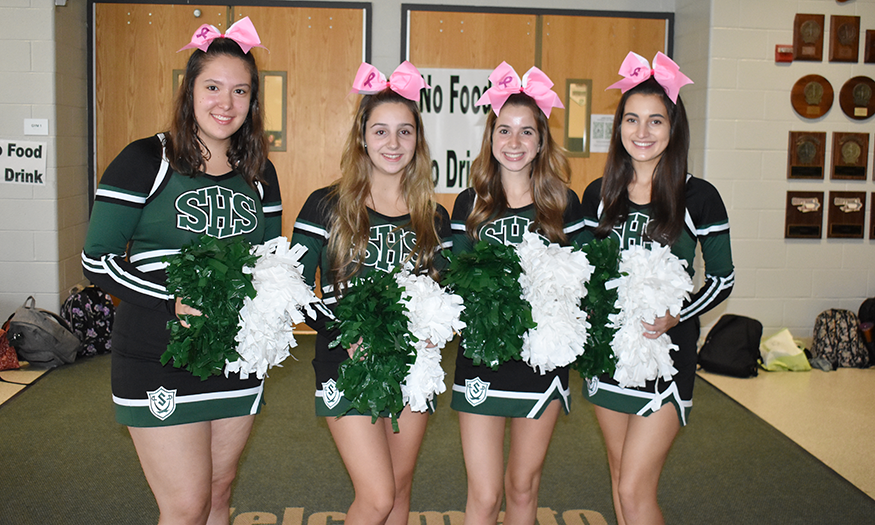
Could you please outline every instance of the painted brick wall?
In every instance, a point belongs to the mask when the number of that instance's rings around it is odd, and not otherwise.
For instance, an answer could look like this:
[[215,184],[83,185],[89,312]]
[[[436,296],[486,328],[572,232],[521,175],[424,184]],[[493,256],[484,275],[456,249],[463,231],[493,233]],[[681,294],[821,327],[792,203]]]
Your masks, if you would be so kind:
[[[862,125],[845,117],[836,104],[825,117],[811,122],[796,116],[789,103],[789,89],[799,77],[815,72],[828,78],[837,91],[848,78],[858,75],[875,76],[872,64],[798,63],[777,66],[774,61],[774,44],[791,44],[794,13],[861,16],[861,29],[875,28],[875,0],[858,0],[841,4],[832,0],[802,1],[780,0],[620,0],[609,5],[611,10],[674,11],[676,16],[675,58],[697,83],[684,91],[693,130],[690,170],[717,185],[729,209],[737,274],[734,295],[725,305],[704,319],[706,326],[726,311],[760,318],[769,333],[785,326],[799,337],[809,336],[816,313],[833,306],[856,310],[863,298],[875,295],[875,251],[871,241],[841,240],[800,241],[783,239],[785,191],[875,191],[872,168],[874,137],[870,137],[869,180],[863,183],[803,182],[786,180],[788,131],[872,131],[872,119]],[[0,69],[5,81],[0,85],[0,138],[23,140],[23,118],[46,118],[50,120],[48,185],[38,188],[4,184],[0,202],[0,314],[7,314],[33,292],[41,305],[53,309],[66,289],[81,279],[78,257],[86,227],[87,207],[86,36],[84,0],[69,0],[66,7],[55,7],[50,0],[5,0],[0,10],[0,44],[5,54]],[[400,0],[374,1],[374,35],[388,35],[400,32]],[[374,37],[374,63],[387,70],[398,61],[398,39]],[[554,0],[547,5],[554,8],[605,9],[604,2],[593,0]],[[516,7],[534,6],[536,2],[513,0],[485,0],[477,4]]]
[[[707,98],[705,177],[719,188],[729,209],[736,269],[736,287],[727,305],[704,321],[711,322],[722,312],[740,313],[762,320],[767,335],[787,326],[795,337],[810,337],[816,315],[827,308],[847,308],[856,312],[864,298],[875,295],[875,247],[866,234],[866,240],[784,240],[784,218],[786,191],[875,191],[872,175],[873,120],[855,121],[843,115],[838,103],[838,92],[849,78],[860,75],[875,77],[875,65],[861,62],[854,65],[828,62],[829,15],[855,15],[861,17],[861,30],[875,28],[875,0],[858,0],[842,4],[831,0],[811,1],[770,0],[712,0]],[[787,180],[788,133],[792,131],[826,131],[827,139],[826,166],[831,166],[831,133],[839,131],[870,132],[868,182],[857,182],[817,181]],[[774,63],[775,44],[793,44],[793,20],[796,13],[826,14],[824,62]],[[800,77],[819,73],[831,82],[836,98],[831,110],[818,120],[799,118],[790,105],[790,89]]]
[[[0,46],[4,51],[4,59],[0,63],[0,74],[4,79],[0,87],[0,139],[45,142],[47,162],[46,184],[41,186],[2,184],[0,192],[0,316],[6,317],[30,295],[36,296],[38,306],[56,311],[68,288],[82,279],[78,258],[87,225],[87,201],[86,32],[85,1],[71,0],[66,7],[55,7],[53,0],[6,0],[0,8]],[[47,119],[49,124],[49,136],[24,136],[25,118]]]

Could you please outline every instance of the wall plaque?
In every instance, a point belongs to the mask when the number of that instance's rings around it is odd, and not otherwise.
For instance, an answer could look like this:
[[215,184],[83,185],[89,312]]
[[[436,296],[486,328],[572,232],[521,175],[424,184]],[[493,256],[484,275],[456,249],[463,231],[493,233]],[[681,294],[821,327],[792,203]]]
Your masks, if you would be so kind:
[[829,111],[833,103],[834,95],[834,91],[829,81],[825,78],[819,75],[812,74],[800,78],[794,85],[791,90],[791,104],[796,112],[803,118],[814,119],[821,117]]
[[864,57],[864,63],[875,63],[875,30],[866,30],[865,34]]
[[832,168],[831,179],[866,180],[866,170],[867,166],[869,137],[868,133],[855,133],[833,132]]
[[875,239],[875,192],[872,192],[870,199],[871,212],[870,219],[870,233],[869,238],[870,240]]
[[827,203],[828,208],[827,227],[827,238],[864,238],[865,201],[866,197],[865,192],[852,192],[830,191]]
[[840,92],[839,101],[843,112],[849,117],[856,120],[864,120],[870,118],[875,113],[875,82],[872,78],[864,76],[858,76],[850,79],[844,84]]
[[789,191],[787,195],[785,218],[785,238],[822,238],[823,213],[823,192],[803,192]]
[[794,60],[799,61],[822,61],[823,51],[824,25],[825,16],[821,14],[796,14],[794,20],[794,34],[793,38],[794,56]]
[[829,57],[830,62],[857,62],[859,54],[860,20],[860,16],[844,16],[834,15],[830,17],[830,34]]
[[823,179],[826,136],[826,132],[797,132],[791,131],[789,135],[788,158],[788,179]]

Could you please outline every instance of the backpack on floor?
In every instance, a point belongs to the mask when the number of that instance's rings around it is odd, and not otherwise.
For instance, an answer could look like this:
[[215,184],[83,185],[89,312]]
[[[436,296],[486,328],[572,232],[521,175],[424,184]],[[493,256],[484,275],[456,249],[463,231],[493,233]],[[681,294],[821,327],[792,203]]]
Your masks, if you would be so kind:
[[9,322],[9,327],[7,335],[9,342],[16,350],[20,359],[27,361],[34,367],[49,368],[74,362],[80,343],[79,339],[71,332],[65,320],[53,312],[35,307],[35,298],[30,295],[22,307],[16,310]]
[[870,365],[875,365],[875,298],[867,298],[861,305],[858,312],[858,320],[860,324],[861,333],[863,336],[863,343],[869,353],[869,361]]
[[7,335],[9,320],[7,320],[0,328],[0,371],[6,370],[19,369],[20,367],[17,356],[17,352],[9,343]]
[[731,314],[724,314],[709,332],[698,356],[698,363],[705,371],[737,377],[745,378],[757,375],[760,355],[759,347],[762,336],[763,326],[758,320],[743,316]]
[[115,311],[114,305],[109,295],[96,286],[91,285],[86,287],[76,286],[62,304],[60,314],[69,324],[72,331],[83,343],[77,355],[87,357],[110,352],[111,344],[111,335]]
[[851,311],[839,309],[829,309],[818,315],[816,319],[812,343],[810,351],[813,359],[821,358],[829,362],[833,368],[844,367],[864,368],[869,366],[869,353],[862,343],[859,331],[859,323],[856,315]]

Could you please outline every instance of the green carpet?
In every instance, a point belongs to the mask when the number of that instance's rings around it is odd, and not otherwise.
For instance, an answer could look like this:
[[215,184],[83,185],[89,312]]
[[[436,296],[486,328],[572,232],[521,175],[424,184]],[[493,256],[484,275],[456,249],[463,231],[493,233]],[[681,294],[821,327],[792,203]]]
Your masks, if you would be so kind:
[[[110,356],[97,356],[54,370],[0,408],[0,475],[4,495],[0,504],[0,524],[156,524],[157,508],[142,474],[127,430],[114,422],[109,383]],[[875,522],[875,501],[754,415],[703,381],[698,380],[691,425],[681,432],[670,455],[661,482],[660,499],[668,524],[794,524],[813,523],[862,524]],[[340,520],[352,499],[352,488],[324,422],[313,415],[312,337],[300,337],[301,345],[293,352],[301,361],[288,360],[283,368],[272,370],[266,386],[266,402],[242,459],[233,499],[232,524],[329,525]],[[591,407],[581,397],[581,379],[572,377],[572,414],[560,417],[543,474],[538,525],[594,525],[614,522],[607,465],[602,440]],[[412,504],[413,522],[422,525],[461,525],[466,487],[456,414],[449,408],[449,394],[439,396],[438,410],[429,424],[415,478]],[[445,367],[452,368],[454,347],[444,354]]]

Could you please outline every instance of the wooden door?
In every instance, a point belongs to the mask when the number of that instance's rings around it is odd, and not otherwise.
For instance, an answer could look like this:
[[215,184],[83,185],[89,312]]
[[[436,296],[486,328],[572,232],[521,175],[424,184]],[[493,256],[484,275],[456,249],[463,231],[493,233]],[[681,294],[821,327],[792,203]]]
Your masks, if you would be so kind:
[[234,19],[250,16],[270,53],[260,48],[253,51],[262,71],[287,71],[287,147],[285,152],[272,151],[270,157],[280,176],[284,211],[284,233],[290,238],[296,216],[310,193],[338,178],[342,149],[357,108],[358,98],[348,95],[357,70],[364,58],[363,20],[365,15],[363,9],[300,8],[248,6],[234,8]]
[[[190,51],[175,53],[186,44],[197,27],[205,22],[225,30],[230,10],[226,6],[117,4],[99,3],[95,6],[95,83],[95,142],[95,169],[98,179],[115,156],[130,142],[168,129],[173,97],[173,70],[184,70]],[[196,9],[201,13],[199,19],[194,16]]]
[[230,22],[249,15],[268,51],[256,48],[252,51],[261,70],[286,73],[285,151],[271,151],[269,159],[276,165],[283,196],[283,231],[290,238],[295,218],[310,192],[338,178],[342,145],[354,114],[356,99],[347,95],[356,71],[364,56],[364,10],[359,8],[182,6],[174,5],[95,4],[95,95],[96,173],[100,176],[110,162],[129,142],[167,129],[172,108],[173,70],[184,70],[190,51],[177,53],[200,24],[209,23],[224,31]]
[[[515,67],[521,74],[534,64],[536,45],[536,15],[414,11],[410,17],[409,33],[410,37],[409,60],[419,68],[474,69],[492,70],[504,60]],[[451,212],[456,194],[437,194],[437,201]],[[479,141],[472,149],[479,149]],[[484,77],[484,86],[488,83]]]
[[[666,19],[652,19],[545,15],[542,22],[543,26],[540,66],[555,83],[555,87],[567,108],[568,102],[564,91],[567,79],[592,79],[591,110],[593,114],[613,114],[621,97],[620,90],[604,91],[608,86],[621,79],[617,72],[628,51],[634,51],[651,61],[657,51],[666,52]],[[590,181],[602,177],[607,153],[590,153],[589,157],[569,157],[573,175],[571,186],[580,197]],[[556,108],[550,116],[551,131],[560,145],[565,132],[565,110]]]
[[[409,41],[409,59],[419,67],[479,69],[492,69],[505,60],[521,75],[533,65],[543,70],[555,84],[554,88],[567,106],[565,88],[567,79],[588,79],[592,81],[592,114],[613,114],[620,97],[619,91],[604,92],[605,88],[621,78],[616,74],[627,52],[633,50],[650,59],[659,51],[666,51],[667,18],[634,18],[633,12],[629,18],[578,15],[530,14],[483,13],[412,10],[407,37]],[[589,157],[569,157],[572,171],[571,188],[580,196],[589,182],[602,175],[606,153],[591,153]],[[564,144],[565,110],[554,108],[549,119],[552,136],[560,145]],[[438,194],[439,202],[450,209],[456,195]]]

